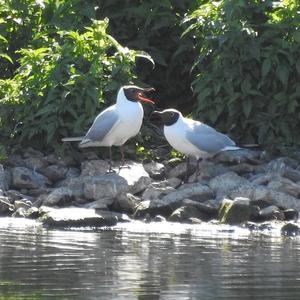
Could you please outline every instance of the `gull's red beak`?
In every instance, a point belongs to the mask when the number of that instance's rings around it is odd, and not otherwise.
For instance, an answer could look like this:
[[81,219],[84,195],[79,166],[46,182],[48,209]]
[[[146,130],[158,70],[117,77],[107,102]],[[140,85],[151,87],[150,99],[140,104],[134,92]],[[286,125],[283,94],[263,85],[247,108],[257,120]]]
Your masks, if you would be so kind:
[[[155,102],[150,99],[145,97],[142,92],[138,92],[137,95],[137,97],[140,101],[148,103],[155,104]],[[149,88],[143,88],[143,91],[150,92],[155,91],[155,89],[151,87]]]

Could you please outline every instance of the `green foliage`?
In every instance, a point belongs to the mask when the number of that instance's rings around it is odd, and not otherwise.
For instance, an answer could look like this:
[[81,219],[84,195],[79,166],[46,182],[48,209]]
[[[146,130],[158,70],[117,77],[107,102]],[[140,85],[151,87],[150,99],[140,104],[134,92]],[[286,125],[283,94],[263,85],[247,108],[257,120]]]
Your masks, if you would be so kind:
[[204,1],[178,0],[132,0],[128,1],[120,0],[106,0],[102,1],[98,1],[99,8],[96,13],[98,18],[108,17],[110,20],[109,32],[121,42],[131,48],[145,51],[151,55],[157,65],[154,70],[143,63],[138,69],[139,77],[144,81],[156,87],[159,107],[168,106],[172,103],[172,106],[180,107],[186,111],[191,108],[192,96],[190,85],[190,76],[189,72],[194,56],[194,47],[192,38],[188,37],[181,37],[185,24],[181,24],[184,15],[196,7],[198,3],[202,3]]
[[[91,0],[87,6],[85,0],[69,0],[65,1],[61,0],[12,0],[8,1],[4,0],[0,0],[0,41],[2,42],[1,35],[5,40],[5,56],[0,57],[0,78],[7,78],[11,77],[18,67],[18,60],[21,56],[17,51],[21,49],[30,46],[38,47],[42,37],[47,41],[58,30],[76,30],[78,26],[82,29],[86,26],[91,24],[91,19],[95,17],[95,9]],[[4,49],[0,48],[0,53]]]
[[14,134],[17,141],[21,143],[29,142],[34,145],[43,146],[56,146],[61,143],[59,138],[73,134],[82,134],[91,123],[96,113],[109,103],[105,97],[105,92],[115,95],[119,85],[135,78],[133,71],[132,73],[137,52],[121,46],[115,39],[106,33],[108,20],[94,21],[90,27],[86,27],[84,32],[62,30],[51,36],[46,33],[39,35],[39,44],[44,46],[38,48],[30,47],[19,50],[20,57],[19,61],[20,65],[13,79],[0,81],[0,94],[1,106],[0,117],[1,123],[5,124],[6,136]]
[[[217,1],[195,0],[22,0],[0,0],[0,138],[12,138],[13,143],[22,146],[26,143],[55,148],[59,145],[61,136],[82,134],[88,127],[97,113],[111,103],[120,84],[138,80],[156,86],[158,108],[177,107],[186,115],[194,108],[193,115],[217,127],[224,132],[230,132],[236,140],[243,143],[256,142],[267,145],[300,145],[300,105],[300,24],[299,5],[297,0],[274,1],[270,0],[227,0]],[[140,156],[149,157],[146,135],[142,134],[137,151]],[[151,55],[156,64],[154,70],[151,63],[147,64],[138,51],[145,51]]]
[[256,142],[271,146],[282,144],[287,145],[300,145],[300,109],[299,105],[300,93],[300,14],[296,11],[300,8],[295,1],[269,1],[224,0],[217,2],[212,2],[202,5],[184,20],[190,25],[184,34],[194,36],[198,53],[193,68],[195,78],[192,84],[197,101],[194,113],[206,121],[217,126],[225,132],[231,130],[234,136],[242,142]]

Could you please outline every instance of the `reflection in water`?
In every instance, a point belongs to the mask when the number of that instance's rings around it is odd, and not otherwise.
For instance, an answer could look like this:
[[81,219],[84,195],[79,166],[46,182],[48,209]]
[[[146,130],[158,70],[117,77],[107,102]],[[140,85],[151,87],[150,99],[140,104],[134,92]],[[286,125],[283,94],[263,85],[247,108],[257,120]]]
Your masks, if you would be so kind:
[[215,226],[167,224],[149,224],[133,223],[122,225],[125,227],[101,231],[72,231],[46,230],[35,223],[23,220],[0,219],[0,299],[181,299],[299,299],[300,292],[299,257],[300,242],[298,238],[288,239],[278,236],[273,238],[250,235],[247,231],[224,226],[222,232]]

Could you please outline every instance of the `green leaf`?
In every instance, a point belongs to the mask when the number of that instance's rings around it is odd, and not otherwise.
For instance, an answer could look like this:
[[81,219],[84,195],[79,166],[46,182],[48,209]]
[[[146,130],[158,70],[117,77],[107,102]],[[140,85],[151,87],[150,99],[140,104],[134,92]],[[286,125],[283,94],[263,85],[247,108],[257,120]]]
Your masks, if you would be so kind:
[[0,53],[0,57],[1,57],[7,60],[8,61],[12,64],[13,64],[13,61],[9,55],[2,53]]
[[293,33],[293,36],[294,38],[297,43],[300,43],[300,33],[299,29]]
[[296,67],[298,75],[300,75],[300,61],[297,61],[296,63]]
[[2,41],[6,43],[8,43],[7,39],[3,36],[1,34],[0,36],[0,41]]
[[47,114],[54,111],[54,109],[53,105],[46,105],[48,106],[44,106],[42,109],[38,110],[38,111],[35,115],[35,117],[38,117],[42,115]]
[[289,101],[287,111],[289,113],[293,113],[297,110],[296,109],[299,105],[297,100],[291,100],[293,101]]
[[289,71],[288,67],[282,64],[278,66],[276,70],[276,75],[283,85],[286,86],[288,79],[289,75]]
[[264,60],[262,66],[261,73],[263,78],[267,76],[271,68],[271,59],[268,58]]
[[241,87],[241,91],[246,94],[248,93],[251,88],[251,85],[250,80],[251,79],[247,78],[242,82]]
[[247,99],[245,99],[245,101],[244,99],[242,103],[243,111],[243,112],[246,118],[249,118],[250,114],[252,110],[253,105],[251,100]]

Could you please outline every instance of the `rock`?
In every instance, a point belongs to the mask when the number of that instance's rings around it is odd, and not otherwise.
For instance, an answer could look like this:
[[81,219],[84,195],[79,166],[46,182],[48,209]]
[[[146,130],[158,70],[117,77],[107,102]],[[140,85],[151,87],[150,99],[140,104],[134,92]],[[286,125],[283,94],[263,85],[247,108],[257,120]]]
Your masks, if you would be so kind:
[[95,151],[95,149],[87,148],[86,147],[82,153],[85,159],[90,160],[98,160],[99,158],[98,154]]
[[46,155],[44,158],[50,166],[51,165],[56,165],[60,164],[61,165],[62,158],[57,156],[56,155],[52,153],[53,154]]
[[12,184],[14,188],[19,189],[24,189],[22,188],[29,189],[37,189],[41,187],[44,187],[51,184],[49,180],[43,175],[24,167],[14,167],[12,170]]
[[168,194],[162,198],[151,201],[151,205],[154,206],[161,207],[165,206],[176,205],[175,206],[180,204],[182,200],[189,198],[193,198],[193,200],[201,202],[209,199],[213,197],[213,192],[207,185],[203,185],[198,183],[194,183],[192,184],[185,184],[183,185],[178,189]]
[[300,171],[298,170],[299,166],[297,161],[293,159],[286,157],[283,157],[273,160],[266,165],[266,171],[270,174],[274,176],[274,174],[278,176],[279,175],[280,175],[293,181],[293,182],[297,182],[300,181]]
[[40,173],[47,177],[50,181],[54,183],[60,180],[65,179],[68,171],[68,168],[64,166],[58,165],[50,165],[45,168],[40,170]]
[[[58,187],[65,187],[70,189],[71,191],[72,189],[72,193],[76,199],[85,197],[84,196],[84,183],[85,177],[80,177],[82,176],[78,177],[68,178],[60,182],[57,186]],[[90,179],[89,177],[88,179]]]
[[230,170],[238,174],[239,175],[244,175],[248,173],[254,173],[258,174],[259,173],[263,173],[265,170],[263,166],[259,165],[254,165],[247,163],[239,163],[241,164],[234,165],[229,167]]
[[37,150],[30,147],[26,149],[25,150],[23,154],[23,157],[26,158],[42,158],[44,157],[43,153]]
[[149,175],[145,171],[142,165],[135,163],[131,163],[130,168],[123,168],[117,173],[113,173],[91,177],[91,176],[84,177],[84,196],[88,199],[94,200],[98,200],[105,199],[105,205],[111,205],[117,195],[128,192],[134,194],[138,193],[144,190],[151,182]]
[[283,215],[284,213],[285,220],[289,221],[293,220],[296,221],[298,219],[299,213],[297,210],[293,209],[287,209],[283,211]]
[[289,168],[285,169],[281,174],[282,176],[287,178],[293,181],[294,182],[299,182],[300,180],[300,171],[298,170],[296,170]]
[[123,193],[119,195],[118,195],[114,201],[110,208],[111,209],[114,211],[130,214],[133,214],[141,201],[141,199],[129,193]]
[[40,211],[37,207],[30,207],[30,208],[26,210],[25,215],[26,218],[35,219],[39,218],[41,216]]
[[14,210],[14,207],[10,202],[7,197],[5,197],[1,196],[0,199],[0,214],[2,215],[6,215],[10,213]]
[[119,194],[129,192],[129,187],[126,180],[122,177],[115,174],[108,174],[104,175],[90,177],[84,177],[84,196],[92,201],[98,201],[103,203],[102,207],[109,205],[113,203],[115,197]]
[[151,162],[144,165],[145,172],[146,171],[149,175],[150,177],[156,180],[162,180],[165,176],[165,167],[163,164],[156,162]]
[[261,209],[260,208],[258,205],[253,205],[253,202],[251,202],[251,207],[250,220],[253,221],[260,221],[260,214],[259,214]]
[[276,176],[273,180],[269,182],[267,186],[269,189],[281,192],[286,193],[293,196],[297,198],[299,198],[300,192],[300,185],[297,184],[287,178],[282,177],[280,176]]
[[173,210],[177,209],[181,204],[184,199],[189,198],[193,198],[197,201],[204,201],[213,197],[213,193],[209,187],[205,185],[202,185],[198,183],[188,184],[183,185],[178,189],[164,196],[160,199],[149,200],[141,201],[136,210],[134,214],[134,218],[139,218],[143,217],[148,214],[152,217],[158,214],[165,216],[169,216]]
[[247,198],[238,197],[240,198],[235,198],[233,201],[228,199],[223,200],[219,210],[219,219],[221,223],[229,224],[231,225],[235,225],[247,222],[250,218],[251,212],[250,200]]
[[298,236],[300,232],[300,228],[295,224],[291,223],[286,223],[288,224],[283,225],[281,229],[281,233],[283,236],[287,236],[289,237],[294,236]]
[[142,200],[149,200],[158,199],[176,190],[174,189],[179,186],[181,182],[181,180],[177,178],[171,178],[164,181],[156,182],[152,182],[147,189],[143,192],[142,196]]
[[[167,172],[167,178],[179,178],[184,179],[186,175],[186,162],[183,162],[172,168]],[[189,176],[195,172],[196,168],[196,164],[190,162],[189,171],[188,177]]]
[[24,159],[20,165],[34,171],[39,171],[43,169],[47,166],[47,162],[44,158],[40,157],[29,157]]
[[265,220],[263,221],[270,220],[283,220],[285,219],[284,214],[277,206],[273,205],[272,205],[260,210],[259,213],[260,220]]
[[80,170],[77,168],[73,167],[69,167],[67,172],[65,176],[67,178],[65,179],[75,178],[80,176]]
[[8,190],[9,186],[8,185],[8,181],[7,174],[4,170],[3,165],[0,164],[0,188],[3,192],[4,191]]
[[187,223],[192,224],[200,224],[203,222],[201,220],[197,218],[192,217],[188,219],[187,222]]
[[189,223],[191,223],[187,221],[191,218],[196,218],[201,220],[203,216],[203,214],[198,210],[196,206],[183,206],[178,208],[171,214],[171,215],[168,219],[168,221],[174,222]]
[[129,187],[128,193],[129,192],[133,194],[139,193],[145,190],[149,185],[152,181],[148,174],[145,170],[142,164],[133,162],[126,162],[127,167],[121,168],[117,174],[126,180]]
[[31,206],[31,204],[25,201],[21,200],[17,200],[15,201],[14,202],[14,208],[17,209],[22,208],[26,210],[30,208]]
[[22,192],[27,194],[27,195],[31,197],[36,198],[43,194],[47,194],[52,190],[51,188],[43,187],[42,186],[36,189],[29,189],[27,190],[21,189]]
[[84,176],[90,176],[105,175],[107,172],[109,168],[109,164],[107,161],[103,160],[88,160],[90,161],[86,161],[82,162],[81,167],[81,175]]
[[252,184],[253,185],[267,185],[274,177],[274,175],[269,173],[267,174],[257,174],[248,179]]
[[[244,197],[248,198],[252,201],[265,200],[269,200],[269,189],[263,186],[259,186],[249,184],[245,184],[238,187],[230,191],[229,196],[232,200],[233,199],[237,197]],[[271,204],[271,203],[272,202],[268,203]]]
[[9,155],[5,162],[6,166],[12,167],[23,166],[24,166],[23,160],[21,156],[22,155],[16,154],[12,154],[10,155]]
[[192,219],[196,219],[202,221],[208,221],[216,217],[218,212],[217,209],[199,202],[188,199],[184,199],[182,202],[182,206],[174,210],[173,212],[168,219],[168,221],[189,223],[194,222]]
[[288,169],[295,169],[298,167],[298,163],[297,160],[287,157],[279,157],[281,158],[277,158],[269,162],[267,166],[267,170],[270,172],[280,173],[280,174],[284,172]]
[[173,168],[180,164],[181,162],[182,164],[182,160],[181,158],[175,157],[176,158],[171,158],[170,160],[162,162],[165,164],[163,165],[165,165],[169,168]]
[[214,218],[217,218],[218,213],[218,209],[210,205],[192,200],[188,199],[185,199],[182,201],[182,205],[185,206],[194,206],[202,213],[202,217],[201,220],[206,221],[210,220]]
[[193,174],[189,177],[188,182],[192,183],[196,181],[201,181],[210,179],[217,176],[221,175],[230,171],[229,169],[221,164],[215,164],[206,160],[203,160],[199,165],[200,173],[197,179],[196,178],[196,173]]
[[159,207],[154,205],[152,205],[150,200],[144,200],[146,201],[141,201],[138,205],[133,215],[134,218],[139,219],[146,217],[150,220],[155,216],[158,215],[162,215],[165,217],[169,216],[171,214],[172,210],[170,206],[163,206]]
[[223,151],[217,154],[214,158],[215,161],[218,162],[229,164],[235,164],[246,163],[259,164],[261,163],[260,159],[261,155],[262,152],[258,150],[242,149],[241,150],[225,151]]
[[285,209],[291,208],[295,209],[299,211],[300,209],[300,199],[298,199],[290,195],[284,193],[271,190],[270,189],[269,198],[270,200],[273,204]]
[[170,178],[162,181],[158,181],[152,182],[149,186],[157,188],[166,188],[170,187],[175,189],[179,187],[181,184],[181,180],[177,178],[173,177],[175,178]]
[[32,203],[34,200],[34,198],[30,196],[22,194],[22,193],[16,190],[8,190],[7,192],[6,190],[6,195],[10,200],[12,203],[16,201],[17,200],[22,200],[26,202],[27,203]]
[[263,186],[259,186],[248,184],[250,185],[244,185],[237,188],[229,192],[229,197],[232,198],[238,197],[240,196],[248,198],[252,201],[256,201],[260,200],[267,201],[270,205],[273,204],[281,208],[287,209],[292,208],[300,211],[300,200],[290,195],[280,192],[269,189]]
[[230,191],[242,186],[245,185],[249,184],[249,181],[233,172],[227,172],[227,173],[217,176],[213,178],[209,181],[209,186],[217,195],[218,196],[223,195],[221,196],[227,195]]
[[94,209],[72,207],[68,208],[53,209],[47,212],[39,219],[45,226],[50,227],[85,227],[83,226],[96,227],[111,226],[117,224],[118,218],[113,213],[106,211],[107,212],[101,211],[97,211]]
[[50,206],[55,206],[55,205],[59,206],[63,206],[70,205],[74,200],[74,196],[71,189],[64,187],[59,187],[61,188],[54,189],[43,201],[43,205]]
[[25,218],[26,216],[26,208],[22,207],[20,207],[14,211],[11,216],[14,217],[20,217]]
[[156,215],[153,219],[153,221],[158,222],[166,222],[166,218],[160,215]]
[[73,166],[77,164],[76,161],[73,156],[67,155],[69,156],[63,157],[59,157],[52,153],[44,157],[48,164],[53,165],[59,165],[69,167]]

